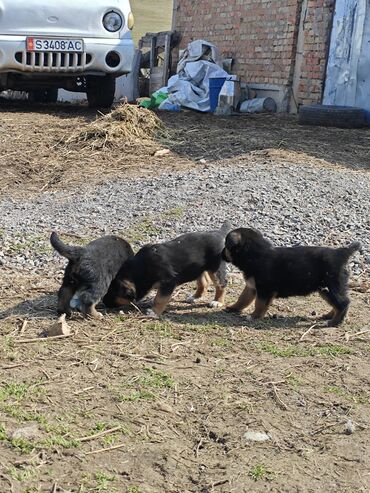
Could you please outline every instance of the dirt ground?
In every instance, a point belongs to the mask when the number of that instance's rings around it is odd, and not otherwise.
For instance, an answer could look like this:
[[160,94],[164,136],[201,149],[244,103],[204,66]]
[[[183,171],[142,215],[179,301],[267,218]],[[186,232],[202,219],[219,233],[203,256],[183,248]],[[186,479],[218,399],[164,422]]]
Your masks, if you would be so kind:
[[[198,165],[204,159],[208,162],[222,161],[223,165],[242,159],[251,165],[258,160],[276,162],[312,163],[321,166],[339,165],[356,169],[370,169],[370,129],[354,130],[299,126],[294,116],[247,115],[223,118],[189,112],[177,113],[163,112],[160,116],[170,131],[156,139],[133,143],[129,143],[124,139],[118,140],[113,146],[102,142],[97,146],[89,142],[69,143],[72,134],[80,132],[95,120],[97,115],[83,106],[61,105],[50,108],[5,101],[0,101],[0,169],[0,197],[25,195],[31,193],[54,190],[103,181],[115,176],[139,176]],[[164,158],[154,156],[155,151],[164,147],[169,148],[172,152]]]
[[[189,306],[183,302],[189,287],[179,289],[163,320],[148,320],[136,312],[108,313],[102,321],[85,321],[77,313],[69,323],[73,334],[61,339],[37,338],[55,319],[56,291],[60,281],[52,271],[33,274],[3,268],[0,274],[0,492],[26,493],[45,492],[137,493],[328,492],[353,493],[370,491],[370,340],[369,333],[370,291],[368,280],[353,283],[350,292],[352,302],[348,319],[339,329],[326,329],[318,317],[328,309],[318,296],[275,301],[266,320],[251,323],[244,318],[209,309],[205,305]],[[95,120],[96,114],[82,107],[59,106],[49,109],[1,102],[0,181],[1,197],[21,198],[44,191],[79,186],[119,176],[135,176],[202,165],[201,160],[217,161],[226,166],[239,158],[252,167],[258,160],[311,162],[318,166],[346,166],[361,174],[370,162],[370,131],[298,127],[295,117],[261,116],[221,119],[190,113],[161,115],[172,133],[150,143],[125,146],[125,142],[100,148],[65,144],[71,134]],[[241,291],[242,279],[236,275],[227,293],[231,300]],[[263,433],[261,442],[248,440],[247,432]],[[162,146],[172,151],[163,158],[152,156]]]

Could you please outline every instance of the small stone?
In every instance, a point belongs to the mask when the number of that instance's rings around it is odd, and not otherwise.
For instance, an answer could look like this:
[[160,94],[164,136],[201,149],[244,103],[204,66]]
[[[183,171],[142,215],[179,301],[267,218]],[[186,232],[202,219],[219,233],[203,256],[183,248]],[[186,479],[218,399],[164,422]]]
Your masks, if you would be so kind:
[[170,153],[170,149],[163,149],[159,150],[154,153],[154,157],[162,157],[169,154]]
[[35,423],[21,428],[16,429],[11,435],[12,440],[13,439],[17,439],[32,440],[40,437],[41,433],[39,428],[37,424]]
[[260,432],[248,431],[244,434],[244,437],[246,441],[257,442],[263,442],[271,440],[271,436],[264,432]]
[[355,425],[352,420],[348,420],[345,425],[345,432],[347,435],[351,435],[355,432],[356,428]]
[[46,337],[53,337],[63,335],[70,335],[71,331],[69,326],[66,321],[66,314],[62,314],[56,322],[46,330],[46,334],[45,332]]
[[174,412],[174,409],[169,405],[166,403],[162,402],[158,402],[155,406],[155,409],[171,414],[175,413]]

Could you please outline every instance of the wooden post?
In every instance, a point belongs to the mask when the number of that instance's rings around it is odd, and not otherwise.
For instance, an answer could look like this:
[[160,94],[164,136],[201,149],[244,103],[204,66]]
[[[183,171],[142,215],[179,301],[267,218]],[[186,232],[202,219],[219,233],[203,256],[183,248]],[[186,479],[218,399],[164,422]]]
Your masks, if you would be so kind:
[[163,81],[163,86],[166,86],[167,84],[169,72],[170,57],[171,49],[171,34],[167,33],[165,37],[164,54],[164,60]]

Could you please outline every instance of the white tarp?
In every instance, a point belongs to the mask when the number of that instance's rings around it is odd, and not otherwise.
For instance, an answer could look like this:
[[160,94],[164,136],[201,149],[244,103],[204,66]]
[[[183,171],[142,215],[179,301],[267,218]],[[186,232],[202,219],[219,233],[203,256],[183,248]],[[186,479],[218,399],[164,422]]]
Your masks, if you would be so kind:
[[188,45],[179,62],[177,68],[177,74],[171,77],[168,82],[167,89],[169,102],[203,112],[210,112],[209,83],[210,77],[228,77],[229,74],[221,68],[221,58],[217,49],[214,45],[203,40],[196,40]]

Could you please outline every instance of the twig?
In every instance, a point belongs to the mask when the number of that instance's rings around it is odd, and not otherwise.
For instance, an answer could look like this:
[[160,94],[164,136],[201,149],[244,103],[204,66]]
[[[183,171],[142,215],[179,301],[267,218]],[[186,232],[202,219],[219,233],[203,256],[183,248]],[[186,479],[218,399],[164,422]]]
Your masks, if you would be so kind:
[[74,395],[78,395],[93,389],[96,387],[93,386],[91,386],[74,392]]
[[24,320],[20,330],[19,333],[19,335],[22,335],[24,332],[28,324],[28,321],[26,320]]
[[272,383],[271,387],[271,391],[274,398],[279,406],[284,410],[288,410],[288,408],[286,404],[282,401],[278,395],[277,390],[277,388]]
[[152,357],[146,357],[131,353],[125,353],[118,351],[113,350],[112,349],[111,354],[118,356],[122,358],[132,358],[136,360],[137,361],[144,361],[157,364],[160,365],[167,365],[167,363],[156,359],[157,358],[163,358],[162,354],[158,356],[153,355]]
[[50,493],[56,493],[57,489],[57,483],[54,483],[50,491]]
[[176,383],[174,386],[174,392],[173,401],[174,405],[177,405],[178,397],[178,387]]
[[77,439],[81,442],[85,442],[88,441],[93,440],[102,436],[121,430],[121,426],[117,426],[117,427],[97,433],[97,434],[84,437]]
[[91,451],[86,453],[86,455],[97,454],[105,452],[110,451],[117,449],[122,448],[128,445],[126,444],[120,444],[112,447],[95,450]]
[[263,382],[260,384],[265,385],[270,385],[275,386],[281,384],[286,383],[286,380],[282,380],[278,381],[273,381]]
[[319,327],[319,325],[315,323],[316,324],[314,324],[305,331],[300,338],[299,341],[300,343],[304,338],[304,337],[310,333],[314,328]]
[[346,421],[340,421],[342,422],[338,422],[325,425],[321,427],[315,431],[311,433],[311,435],[315,435],[322,432],[323,431],[327,429],[332,428],[336,426],[341,425],[346,423]]
[[51,378],[47,372],[43,369],[41,370],[44,375],[45,375],[48,380],[52,379]]
[[14,342],[18,344],[29,343],[43,342],[47,342],[55,340],[60,339],[71,337],[75,334],[72,333],[70,334],[53,336],[49,337],[43,337],[37,338],[25,339],[15,340]]
[[136,303],[130,302],[130,304],[138,313],[143,314],[142,310],[140,310],[140,308],[135,304]]
[[123,417],[125,417],[125,415],[122,409],[119,405],[120,404],[116,403],[116,406],[120,412]]
[[19,367],[28,366],[23,363],[19,363],[21,364],[17,364],[6,366],[1,367],[1,369],[5,370],[10,369],[16,368]]
[[367,330],[363,330],[354,334],[350,334],[346,332],[344,338],[345,336],[345,340],[348,342],[353,338],[370,332],[370,329],[365,329]]
[[223,479],[225,480],[220,480],[213,483],[212,483],[211,487],[212,489],[217,486],[220,486],[229,482],[229,479]]
[[199,450],[203,443],[203,438],[201,438],[198,443],[195,451],[195,457],[198,458]]

